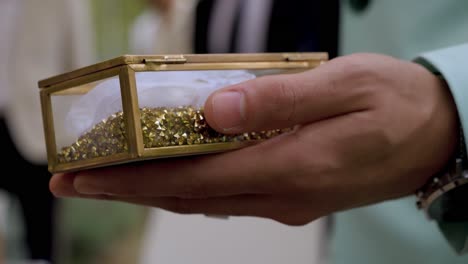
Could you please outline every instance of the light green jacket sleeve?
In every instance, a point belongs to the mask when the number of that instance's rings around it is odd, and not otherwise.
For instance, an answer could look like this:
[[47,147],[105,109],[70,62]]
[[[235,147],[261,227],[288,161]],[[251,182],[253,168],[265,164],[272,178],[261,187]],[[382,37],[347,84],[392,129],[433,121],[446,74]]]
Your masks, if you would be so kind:
[[[458,110],[460,121],[464,131],[465,142],[468,142],[468,43],[463,45],[455,46],[426,53],[420,56],[416,61],[429,69],[436,74],[440,74],[446,81],[449,86]],[[447,222],[438,222],[439,226],[442,232],[457,252],[461,254],[468,253],[468,222],[449,223]]]

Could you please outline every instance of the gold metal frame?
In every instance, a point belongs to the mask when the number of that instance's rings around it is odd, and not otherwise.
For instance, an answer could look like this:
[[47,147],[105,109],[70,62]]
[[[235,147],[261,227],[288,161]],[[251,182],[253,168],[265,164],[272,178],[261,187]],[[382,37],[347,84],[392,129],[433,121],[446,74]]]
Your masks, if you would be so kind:
[[[328,60],[328,55],[324,53],[267,53],[265,54],[225,54],[161,55],[145,56],[127,55],[43,80],[39,82],[42,111],[49,169],[52,173],[80,170],[151,159],[212,153],[236,149],[256,143],[251,141],[163,147],[155,148],[144,148],[137,91],[135,76],[135,72],[150,71],[177,71],[200,70],[229,70],[244,69],[248,70],[277,69],[286,69],[302,71],[316,67]],[[128,152],[106,157],[95,158],[67,163],[57,163],[57,145],[56,141],[51,96],[79,94],[84,94],[94,88],[93,82],[116,76],[119,77],[120,82],[123,114],[128,137]]]

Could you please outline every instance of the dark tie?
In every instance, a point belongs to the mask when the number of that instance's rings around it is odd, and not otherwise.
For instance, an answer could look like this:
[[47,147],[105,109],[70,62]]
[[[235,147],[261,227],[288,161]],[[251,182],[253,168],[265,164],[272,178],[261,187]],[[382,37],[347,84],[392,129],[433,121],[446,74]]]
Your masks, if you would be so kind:
[[194,49],[195,53],[208,53],[208,32],[210,20],[214,2],[216,0],[200,0],[197,6],[196,11],[195,27],[194,34]]
[[[268,31],[267,46],[265,52],[301,52],[326,51],[333,57],[337,56],[338,46],[339,4],[339,0],[275,0],[272,9]],[[195,53],[208,53],[207,42],[209,32],[208,31],[213,5],[216,0],[201,0],[197,6],[195,34],[194,38],[195,42]],[[236,43],[238,23],[235,23],[231,39],[231,43]],[[235,51],[235,47],[232,44],[230,52]]]

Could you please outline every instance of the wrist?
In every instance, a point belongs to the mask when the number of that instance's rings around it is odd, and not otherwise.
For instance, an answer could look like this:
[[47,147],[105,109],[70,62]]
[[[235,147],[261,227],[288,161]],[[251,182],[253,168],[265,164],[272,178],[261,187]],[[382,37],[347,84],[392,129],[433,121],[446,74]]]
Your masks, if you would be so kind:
[[455,222],[468,220],[468,169],[465,140],[464,139],[463,131],[460,127],[459,136],[459,143],[456,151],[453,157],[447,166],[418,191],[417,196],[418,200],[417,204],[419,208],[424,210],[429,218],[434,220],[441,221]]
[[419,146],[421,152],[421,146],[427,149],[422,151],[418,156],[425,157],[424,162],[428,170],[421,174],[423,179],[419,183],[418,187],[423,188],[434,179],[443,174],[454,160],[459,150],[458,145],[461,132],[460,129],[460,120],[458,114],[458,110],[454,100],[453,96],[447,83],[442,76],[433,73],[427,69],[421,66],[425,74],[425,78],[429,79],[432,89],[426,89],[428,94],[430,94],[429,99],[423,103],[430,108],[431,115],[426,119],[429,124],[425,130],[428,139],[424,144]]

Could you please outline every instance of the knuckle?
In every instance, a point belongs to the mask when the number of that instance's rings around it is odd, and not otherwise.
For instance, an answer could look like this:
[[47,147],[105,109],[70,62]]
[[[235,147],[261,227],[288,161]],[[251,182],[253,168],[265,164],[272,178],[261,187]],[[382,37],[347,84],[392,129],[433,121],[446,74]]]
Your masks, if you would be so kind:
[[285,122],[289,122],[294,121],[296,110],[297,105],[300,98],[300,92],[294,82],[289,79],[290,78],[275,78],[271,80],[259,96],[261,96],[260,100],[267,102],[268,111],[270,115],[279,121]]
[[292,83],[285,80],[277,83],[277,88],[280,106],[280,108],[284,111],[283,118],[284,121],[293,121],[293,119],[295,115],[298,98],[296,88]]
[[335,64],[336,69],[339,73],[338,76],[340,76],[347,81],[352,80],[355,89],[359,88],[360,96],[371,95],[381,94],[377,89],[380,86],[374,85],[377,83],[382,82],[386,75],[381,73],[386,72],[382,67],[386,67],[385,64],[380,62],[383,56],[372,54],[359,53],[346,56],[336,59]]
[[344,74],[354,76],[366,75],[366,73],[370,74],[374,70],[369,65],[366,60],[367,54],[354,54],[346,56],[336,59],[336,63],[340,64],[338,69]]
[[359,87],[362,94],[366,95],[370,93],[374,93],[376,85],[374,85],[379,78],[379,73],[377,73],[375,68],[368,67],[368,65],[363,65],[359,63],[351,66],[344,76],[347,80],[351,80],[355,83],[354,88],[355,89]]
[[374,74],[378,73],[381,67],[385,67],[386,64],[381,62],[386,60],[388,61],[390,57],[383,55],[374,54],[368,53],[357,53],[337,58],[334,61],[340,65],[340,70],[344,73],[353,75],[357,74],[361,75],[366,73],[369,74]]

